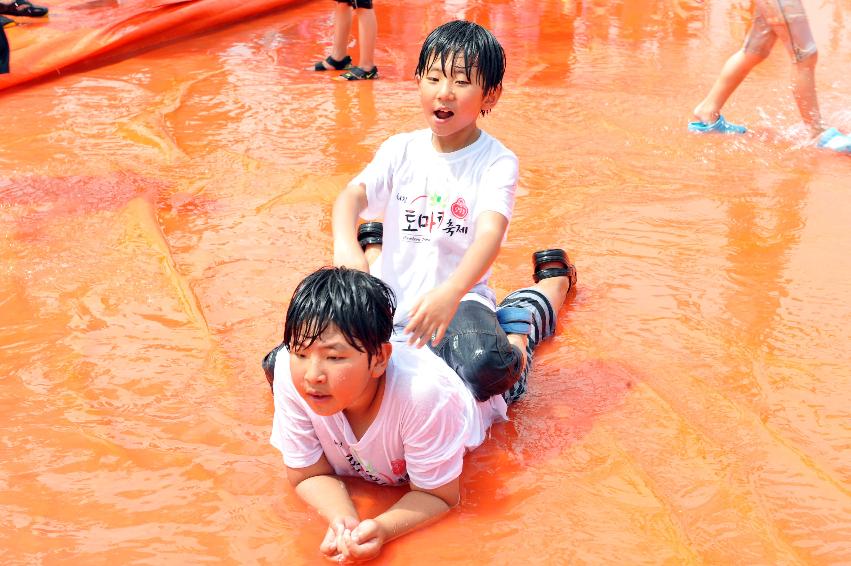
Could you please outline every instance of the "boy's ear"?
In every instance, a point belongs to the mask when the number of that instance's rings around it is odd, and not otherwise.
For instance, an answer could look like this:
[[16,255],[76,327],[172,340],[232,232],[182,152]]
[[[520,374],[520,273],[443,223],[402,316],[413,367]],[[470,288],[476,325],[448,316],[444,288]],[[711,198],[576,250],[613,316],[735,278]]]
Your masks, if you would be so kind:
[[387,342],[381,345],[381,348],[378,354],[372,358],[371,375],[373,378],[377,378],[384,374],[392,354],[392,347],[391,343]]
[[482,107],[482,112],[485,113],[489,112],[497,103],[501,95],[502,91],[502,86],[500,85],[494,89],[483,98]]

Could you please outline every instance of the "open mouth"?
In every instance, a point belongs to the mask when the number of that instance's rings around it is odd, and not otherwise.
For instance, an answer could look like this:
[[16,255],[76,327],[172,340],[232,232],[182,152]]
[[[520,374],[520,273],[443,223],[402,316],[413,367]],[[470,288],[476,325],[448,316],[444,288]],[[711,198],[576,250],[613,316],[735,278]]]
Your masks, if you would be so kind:
[[453,112],[448,110],[442,109],[435,111],[434,114],[437,118],[442,120],[447,119],[453,116],[454,114]]

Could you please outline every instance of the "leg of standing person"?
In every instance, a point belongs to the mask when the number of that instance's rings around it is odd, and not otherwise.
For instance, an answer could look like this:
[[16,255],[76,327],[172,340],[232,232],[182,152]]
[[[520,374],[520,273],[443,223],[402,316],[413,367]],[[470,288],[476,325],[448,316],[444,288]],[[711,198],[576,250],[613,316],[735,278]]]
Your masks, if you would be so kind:
[[818,136],[827,129],[822,119],[815,84],[815,68],[818,57],[815,53],[805,59],[794,64],[792,75],[792,88],[794,98],[802,119],[808,128],[813,139]]
[[775,33],[783,42],[793,62],[791,85],[794,99],[801,117],[817,146],[842,153],[851,154],[851,136],[844,135],[835,128],[827,128],[822,118],[816,89],[815,70],[818,59],[818,51],[803,4],[798,0],[786,0],[776,3],[762,1],[764,13],[773,10],[773,28]]
[[347,49],[349,40],[351,33],[353,14],[354,10],[348,2],[339,0],[335,2],[334,23],[334,33],[331,53],[327,58],[322,61],[316,62],[311,69],[317,71],[344,70],[350,68],[351,61],[351,57],[347,55]]
[[745,127],[727,123],[721,114],[721,110],[729,98],[756,65],[762,62],[769,55],[777,37],[762,10],[761,5],[757,5],[755,16],[742,48],[729,57],[706,97],[694,108],[693,113],[696,121],[689,123],[688,129],[693,132],[740,133],[747,132]]
[[791,58],[793,66],[791,80],[792,92],[801,117],[814,139],[827,129],[822,120],[816,89],[815,70],[818,59],[817,47],[802,3],[797,0],[788,0],[775,7],[775,32],[785,46]]
[[376,66],[374,59],[377,33],[377,19],[373,8],[360,8],[357,10],[359,37],[359,57],[358,66],[365,70],[369,70]]
[[716,122],[721,116],[720,112],[727,100],[755,66],[765,60],[764,56],[741,49],[734,54],[727,60],[714,84],[705,98],[697,105],[693,111],[694,116],[697,121],[708,125]]
[[369,80],[378,78],[378,70],[374,60],[377,34],[377,19],[373,7],[372,0],[353,0],[356,6],[358,25],[359,58],[357,66],[353,66],[346,72],[335,79],[353,81],[360,80]]
[[336,2],[334,18],[335,24],[332,50],[331,55],[335,60],[342,60],[346,57],[348,44],[350,38],[354,11],[349,4],[342,2]]

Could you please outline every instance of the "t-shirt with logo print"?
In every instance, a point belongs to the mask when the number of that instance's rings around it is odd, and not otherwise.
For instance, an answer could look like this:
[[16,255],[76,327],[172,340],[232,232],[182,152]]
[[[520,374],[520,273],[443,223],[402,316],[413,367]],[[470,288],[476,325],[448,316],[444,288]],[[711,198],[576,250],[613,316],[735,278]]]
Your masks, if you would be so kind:
[[[372,161],[352,182],[365,185],[368,205],[360,214],[365,219],[382,219],[384,225],[383,248],[380,259],[372,267],[371,272],[386,282],[396,293],[398,305],[394,322],[397,326],[406,324],[410,310],[417,299],[446,280],[457,267],[475,238],[475,222],[484,211],[495,211],[511,221],[518,175],[518,160],[514,153],[485,131],[470,145],[455,152],[441,153],[433,148],[431,130],[425,129],[392,136],[382,144]],[[490,268],[473,287],[464,299],[474,299],[494,307],[496,298],[488,285]]]

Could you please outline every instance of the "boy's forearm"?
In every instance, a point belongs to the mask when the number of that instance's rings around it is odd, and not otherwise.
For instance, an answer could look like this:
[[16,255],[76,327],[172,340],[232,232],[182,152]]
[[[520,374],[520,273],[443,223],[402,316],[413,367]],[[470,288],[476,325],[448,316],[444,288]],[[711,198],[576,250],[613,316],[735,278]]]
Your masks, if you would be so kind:
[[432,522],[436,520],[449,511],[451,507],[441,498],[426,492],[418,491],[409,491],[399,501],[383,513],[373,519],[380,524],[388,541],[403,535]]
[[507,219],[499,213],[493,212],[486,212],[484,217],[477,226],[477,235],[473,242],[464,254],[460,263],[444,284],[449,288],[460,298],[481,279],[491,266],[498,255],[508,223]]
[[330,475],[316,475],[303,480],[294,489],[302,500],[314,509],[329,522],[338,517],[359,517],[345,485],[338,477]]

